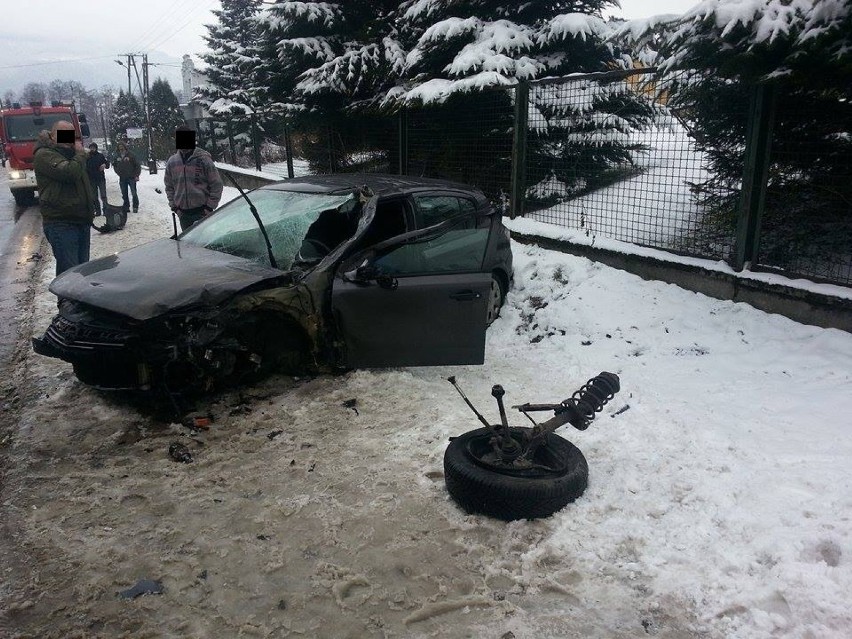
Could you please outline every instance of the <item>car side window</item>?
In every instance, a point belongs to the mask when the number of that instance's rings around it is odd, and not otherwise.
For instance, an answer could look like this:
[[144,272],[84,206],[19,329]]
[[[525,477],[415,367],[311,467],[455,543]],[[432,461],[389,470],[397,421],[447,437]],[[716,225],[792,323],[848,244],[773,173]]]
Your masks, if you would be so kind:
[[440,235],[431,239],[402,245],[374,261],[375,266],[384,274],[400,276],[433,274],[455,272],[476,272],[481,270],[489,234],[489,228],[474,228],[475,219],[472,215],[459,218],[457,223]]
[[414,197],[417,207],[416,215],[417,227],[421,229],[438,224],[460,214],[459,198],[454,196],[438,195],[420,195]]
[[408,229],[406,223],[406,205],[403,199],[398,198],[390,200],[379,200],[373,221],[358,243],[361,248],[371,246],[405,233]]
[[475,215],[477,209],[474,201],[463,197],[457,198],[459,203],[460,211],[463,214]]

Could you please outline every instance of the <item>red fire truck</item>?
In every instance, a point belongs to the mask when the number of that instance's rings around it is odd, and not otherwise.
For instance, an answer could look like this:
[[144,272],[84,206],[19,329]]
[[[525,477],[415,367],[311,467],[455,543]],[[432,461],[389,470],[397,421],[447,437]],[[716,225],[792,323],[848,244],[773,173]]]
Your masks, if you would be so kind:
[[77,137],[85,142],[90,134],[88,125],[84,114],[76,112],[73,103],[52,102],[50,106],[43,106],[41,102],[32,102],[25,107],[17,103],[12,103],[9,108],[0,108],[0,141],[8,161],[9,185],[16,202],[21,205],[31,202],[37,189],[33,167],[34,146],[41,130],[50,130],[57,120],[66,120],[73,123]]

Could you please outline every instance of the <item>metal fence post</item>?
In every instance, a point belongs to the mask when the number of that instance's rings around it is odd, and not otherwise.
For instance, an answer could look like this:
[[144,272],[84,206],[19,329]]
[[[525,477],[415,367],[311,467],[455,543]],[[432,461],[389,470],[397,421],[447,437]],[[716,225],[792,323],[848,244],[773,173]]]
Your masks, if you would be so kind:
[[220,159],[215,130],[215,126],[212,119],[207,119],[203,121],[206,123],[207,133],[209,140],[208,144],[210,152],[214,159],[218,161]]
[[231,159],[231,163],[236,166],[237,164],[235,149],[235,142],[234,142],[232,126],[230,118],[226,119],[226,130],[230,151]]
[[526,189],[526,153],[528,121],[529,84],[521,81],[515,88],[515,106],[513,140],[510,216],[512,219],[523,215]]
[[257,117],[255,113],[251,113],[251,121],[252,139],[254,158],[257,171],[261,171],[262,166],[258,135]]
[[293,157],[292,143],[289,125],[285,124],[284,127],[284,137],[286,158],[288,175],[289,179],[294,177]]
[[399,175],[408,175],[408,109],[404,107],[399,111],[398,126],[399,154]]
[[775,109],[776,95],[775,86],[760,84],[754,87],[751,95],[746,138],[745,159],[738,221],[732,267],[738,272],[743,270],[747,261],[752,263],[757,260],[760,240],[760,229],[765,201]]

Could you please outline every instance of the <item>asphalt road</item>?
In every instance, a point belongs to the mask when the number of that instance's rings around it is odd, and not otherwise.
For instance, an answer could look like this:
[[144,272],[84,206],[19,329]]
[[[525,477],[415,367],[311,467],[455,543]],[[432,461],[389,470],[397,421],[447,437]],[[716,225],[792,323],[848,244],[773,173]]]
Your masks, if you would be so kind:
[[34,268],[38,266],[41,252],[49,250],[48,245],[42,246],[41,216],[37,204],[24,207],[17,207],[8,186],[8,176],[7,169],[0,168],[0,372],[6,367],[17,343],[20,305],[29,299],[28,293]]

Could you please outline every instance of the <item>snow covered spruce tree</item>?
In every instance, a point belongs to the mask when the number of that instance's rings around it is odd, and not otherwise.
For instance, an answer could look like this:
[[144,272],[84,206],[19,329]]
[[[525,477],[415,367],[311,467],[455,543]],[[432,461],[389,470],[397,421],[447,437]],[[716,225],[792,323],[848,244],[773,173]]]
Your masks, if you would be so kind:
[[371,164],[389,166],[388,153],[397,150],[394,144],[386,150],[375,148],[376,154],[365,150],[378,144],[370,141],[390,137],[387,128],[393,124],[389,119],[382,120],[368,118],[369,109],[381,98],[381,90],[403,71],[404,53],[394,38],[391,22],[399,0],[348,0],[344,2],[300,2],[280,1],[268,8],[263,19],[270,40],[276,47],[277,59],[270,73],[270,87],[278,108],[296,123],[298,140],[303,154],[317,171],[366,169]]
[[[115,101],[113,108],[111,125],[113,146],[118,141],[122,141],[133,147],[138,154],[141,148],[138,141],[128,141],[127,128],[140,128],[144,127],[145,117],[140,102],[133,94],[128,94],[121,90]],[[142,158],[144,153],[137,156]]]
[[730,232],[736,225],[744,166],[749,100],[761,84],[769,89],[774,112],[771,159],[761,235],[761,252],[766,260],[779,266],[806,253],[846,253],[852,241],[852,179],[852,7],[842,0],[817,0],[813,2],[706,0],[669,25],[659,63],[673,80],[672,105],[687,114],[690,130],[709,158],[710,178],[695,186],[702,202],[710,208],[715,224]]
[[[606,0],[544,1],[511,4],[498,0],[409,0],[401,5],[399,28],[402,39],[410,49],[406,59],[405,81],[387,93],[387,102],[445,103],[444,130],[459,121],[452,112],[475,112],[481,107],[492,114],[499,113],[501,100],[506,120],[512,112],[507,93],[474,93],[483,89],[571,73],[603,72],[627,66],[629,60],[605,40],[612,30],[601,17],[602,10],[612,3]],[[629,133],[652,122],[652,110],[621,80],[585,80],[565,83],[533,86],[530,91],[528,154],[528,202],[544,205],[600,186],[631,165],[631,150],[636,150]],[[510,124],[498,119],[494,123],[495,133]]]
[[269,66],[264,63],[268,55],[261,25],[257,18],[261,5],[260,0],[222,0],[220,9],[212,11],[218,21],[206,26],[208,33],[204,36],[209,50],[199,56],[207,66],[204,71],[208,83],[198,88],[192,98],[203,105],[213,118],[207,124],[216,140],[233,140],[237,163],[249,163],[252,129],[252,117],[257,117],[257,123],[262,132],[270,119],[266,114],[268,100],[268,78],[264,75]]
[[[381,137],[379,125],[370,121],[365,133],[353,129],[352,122],[366,122],[364,114],[376,109],[393,110],[411,106],[419,142],[412,140],[411,157],[423,172],[488,182],[487,188],[507,190],[511,152],[503,142],[511,139],[513,107],[510,93],[482,90],[567,72],[605,71],[624,64],[618,51],[603,41],[609,30],[600,16],[607,0],[527,2],[513,5],[502,0],[409,0],[401,2],[351,0],[344,2],[278,2],[267,10],[264,20],[279,53],[274,92],[305,123],[314,118],[338,129],[321,145],[330,157],[354,135]],[[551,189],[543,195],[541,184],[529,191],[544,200],[567,196],[593,187],[613,171],[630,162],[630,131],[649,122],[650,112],[623,81],[534,90],[532,102],[535,125],[530,147],[535,165],[541,168],[538,180]],[[499,151],[488,145],[488,140],[500,137]],[[443,108],[424,111],[418,107],[439,105]]]
[[262,56],[263,44],[261,38],[261,27],[255,17],[260,7],[260,0],[222,0],[221,9],[212,11],[218,22],[206,26],[208,33],[204,38],[210,51],[199,55],[207,66],[204,70],[208,84],[199,88],[194,99],[202,103],[212,114],[219,115],[235,114],[239,115],[251,113],[266,99],[263,83],[258,76],[258,66]]
[[179,103],[168,81],[158,77],[150,87],[149,100],[149,107],[155,156],[159,159],[168,158],[174,151],[174,131],[177,126],[185,123],[180,108]]

